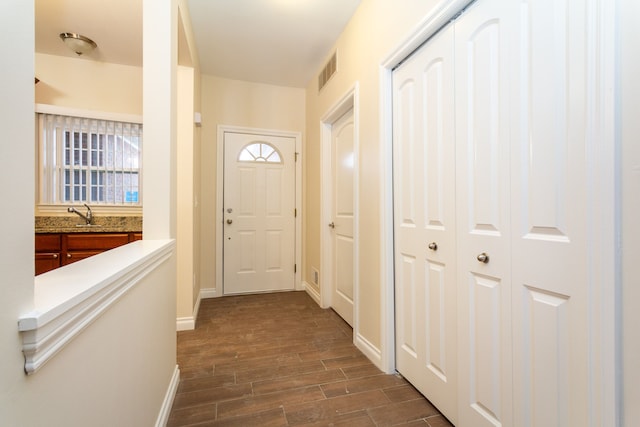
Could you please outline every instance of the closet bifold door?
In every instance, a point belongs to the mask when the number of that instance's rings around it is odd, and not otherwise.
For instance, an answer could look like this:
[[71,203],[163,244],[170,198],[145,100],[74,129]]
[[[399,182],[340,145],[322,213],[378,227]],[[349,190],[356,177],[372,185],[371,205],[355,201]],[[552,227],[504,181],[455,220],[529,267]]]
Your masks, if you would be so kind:
[[575,426],[598,425],[594,420],[601,409],[601,401],[590,399],[589,344],[589,337],[595,331],[588,308],[590,280],[588,276],[588,225],[589,171],[586,166],[589,141],[588,105],[596,99],[589,99],[589,76],[597,76],[597,70],[589,70],[589,56],[596,52],[598,12],[594,2],[579,0],[530,0],[519,2],[521,15],[517,43],[528,48],[519,51],[512,63],[512,158],[512,256],[514,407],[514,426]]
[[512,397],[512,309],[510,195],[509,74],[512,49],[519,19],[519,2],[511,0],[480,0],[472,5],[455,23],[455,74],[457,177],[456,175],[458,271],[459,372],[459,426],[513,426]]
[[406,378],[448,418],[456,424],[457,418],[457,326],[455,210],[455,169],[453,55],[453,25],[448,25],[437,34],[393,72],[394,222],[395,248],[396,352],[396,369]]

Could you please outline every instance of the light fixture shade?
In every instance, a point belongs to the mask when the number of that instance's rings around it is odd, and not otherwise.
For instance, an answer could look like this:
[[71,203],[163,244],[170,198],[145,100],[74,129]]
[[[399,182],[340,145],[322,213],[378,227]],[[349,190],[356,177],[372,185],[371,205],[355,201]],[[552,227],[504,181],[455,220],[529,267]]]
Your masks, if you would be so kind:
[[74,33],[61,33],[60,37],[67,47],[74,51],[78,55],[82,55],[90,52],[94,50],[97,46],[95,42],[87,37]]

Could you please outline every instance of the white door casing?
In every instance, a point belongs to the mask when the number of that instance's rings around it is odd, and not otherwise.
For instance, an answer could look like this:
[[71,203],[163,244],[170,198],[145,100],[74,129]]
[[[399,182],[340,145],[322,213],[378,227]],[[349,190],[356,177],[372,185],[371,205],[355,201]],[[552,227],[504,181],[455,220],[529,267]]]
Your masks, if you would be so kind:
[[453,26],[449,25],[393,72],[394,116],[394,140],[396,267],[396,364],[398,371],[410,381],[454,423],[457,419],[457,324],[455,186],[455,158],[453,52],[454,35]]
[[224,135],[224,151],[223,258],[224,278],[223,291],[225,295],[230,294],[291,290],[295,287],[295,138],[227,132]]
[[353,326],[354,292],[354,258],[355,252],[354,229],[354,160],[354,117],[352,108],[332,124],[331,135],[331,153],[332,198],[331,205],[332,211],[331,222],[329,226],[332,238],[332,258],[331,262],[332,268],[331,285],[332,289],[331,306],[349,325]]

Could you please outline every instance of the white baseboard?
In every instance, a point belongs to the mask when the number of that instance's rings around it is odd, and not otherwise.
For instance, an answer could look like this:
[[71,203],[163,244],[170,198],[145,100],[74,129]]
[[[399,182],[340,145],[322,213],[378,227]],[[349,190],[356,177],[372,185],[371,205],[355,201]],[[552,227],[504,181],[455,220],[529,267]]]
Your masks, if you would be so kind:
[[203,299],[214,298],[218,297],[217,290],[217,288],[202,288],[200,291],[200,297]]
[[369,341],[360,334],[355,335],[354,343],[359,350],[377,367],[382,371],[385,372],[385,370],[382,361],[382,353],[380,349],[375,346]]
[[176,365],[165,395],[158,417],[155,424],[156,427],[165,427],[168,421],[173,403],[178,387],[180,380],[180,373],[178,365]]
[[304,280],[303,283],[304,289],[319,306],[321,306],[320,294],[319,293],[314,287]]
[[199,294],[195,304],[192,316],[185,317],[181,317],[176,319],[176,331],[195,330],[196,322],[202,297],[202,294]]
[[176,331],[180,331],[193,330],[195,329],[195,319],[192,315],[188,317],[181,317],[176,319]]

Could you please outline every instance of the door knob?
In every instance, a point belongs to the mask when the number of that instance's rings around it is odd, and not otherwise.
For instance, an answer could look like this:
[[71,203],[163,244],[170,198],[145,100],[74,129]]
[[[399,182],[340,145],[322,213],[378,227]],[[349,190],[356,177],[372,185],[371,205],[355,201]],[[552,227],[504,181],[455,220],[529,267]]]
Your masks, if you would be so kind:
[[428,244],[428,248],[431,250],[436,251],[438,247],[438,246],[436,242],[432,242]]
[[477,260],[480,262],[484,263],[488,263],[489,262],[489,258],[488,254],[487,254],[483,252],[477,256]]
[[332,223],[328,224],[329,227],[333,229],[335,228],[335,226],[334,222],[330,222]]
[[226,220],[227,224],[232,224],[233,220],[232,222],[232,219],[228,219]]

